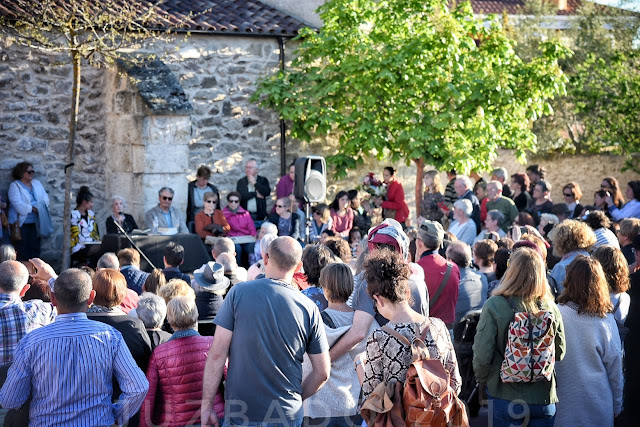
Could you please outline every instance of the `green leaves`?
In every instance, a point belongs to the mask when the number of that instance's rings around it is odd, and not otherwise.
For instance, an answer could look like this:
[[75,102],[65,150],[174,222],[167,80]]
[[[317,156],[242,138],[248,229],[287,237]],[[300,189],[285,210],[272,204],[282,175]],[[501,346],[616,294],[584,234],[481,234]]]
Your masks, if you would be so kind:
[[409,160],[422,157],[434,167],[465,171],[490,168],[498,148],[516,148],[522,152],[535,149],[535,137],[531,130],[531,120],[551,111],[547,99],[564,92],[566,80],[557,61],[569,52],[555,43],[545,44],[538,56],[525,63],[515,54],[513,43],[505,34],[496,18],[487,23],[475,20],[468,3],[461,3],[451,12],[445,0],[331,0],[319,9],[326,25],[317,33],[306,31],[291,68],[261,81],[254,97],[265,107],[272,108],[292,123],[291,136],[304,139],[329,131],[339,138],[339,152],[329,158],[339,175],[358,165],[365,156]]

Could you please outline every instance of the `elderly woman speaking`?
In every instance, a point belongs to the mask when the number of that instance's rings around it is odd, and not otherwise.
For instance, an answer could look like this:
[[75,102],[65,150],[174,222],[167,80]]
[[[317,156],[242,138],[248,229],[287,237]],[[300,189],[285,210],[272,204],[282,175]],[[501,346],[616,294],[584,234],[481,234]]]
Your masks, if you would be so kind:
[[126,202],[124,198],[120,196],[112,196],[110,205],[112,213],[106,220],[106,226],[107,234],[117,234],[121,233],[120,229],[117,227],[116,222],[123,228],[126,233],[129,233],[138,228],[138,227],[133,217],[129,214],[124,213],[124,209],[126,206]]
[[[161,344],[154,350],[147,373],[150,386],[141,410],[141,426],[159,425],[166,426],[200,425],[200,406],[202,397],[203,375],[208,352],[212,346],[214,338],[200,336],[197,330],[198,312],[193,297],[178,296],[167,303],[167,319],[175,332],[167,343]],[[216,414],[220,420],[224,414],[224,400],[220,389],[213,402]]]

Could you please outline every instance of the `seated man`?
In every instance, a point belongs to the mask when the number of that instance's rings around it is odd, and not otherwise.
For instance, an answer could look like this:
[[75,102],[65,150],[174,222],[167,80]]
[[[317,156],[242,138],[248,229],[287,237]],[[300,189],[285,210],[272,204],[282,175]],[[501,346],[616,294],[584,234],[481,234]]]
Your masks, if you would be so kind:
[[223,253],[218,256],[216,261],[223,266],[224,272],[224,276],[228,278],[230,282],[229,289],[233,286],[239,283],[246,281],[247,275],[247,271],[243,268],[241,273],[238,269],[242,268],[238,266],[234,255],[230,253]]
[[165,267],[163,271],[167,282],[175,278],[183,280],[188,284],[191,283],[191,279],[189,275],[183,273],[179,270],[179,266],[184,262],[184,247],[171,241],[166,247],[164,251],[163,262]]
[[[5,408],[19,409],[31,395],[30,425],[45,426],[74,425],[104,425],[123,424],[138,411],[148,390],[149,384],[144,374],[137,366],[121,334],[112,327],[103,323],[88,320],[85,312],[96,296],[90,277],[80,269],[68,269],[57,278],[51,298],[59,313],[54,322],[28,334],[19,343],[15,353],[15,361],[8,373],[7,381],[0,391],[0,404]],[[114,376],[122,392],[112,404],[113,382]]]
[[149,274],[140,270],[140,255],[138,251],[132,248],[126,248],[118,251],[117,255],[120,266],[120,271],[124,276],[127,282],[127,287],[135,291],[139,295],[143,293],[142,288]]
[[168,187],[163,187],[159,192],[159,204],[145,213],[145,223],[147,228],[152,229],[154,228],[154,218],[157,222],[158,228],[176,228],[179,233],[189,233],[189,231],[183,217],[177,209],[171,206],[174,195],[174,191]]
[[240,282],[246,281],[248,276],[247,270],[243,267],[237,265],[237,261],[236,246],[230,238],[223,237],[225,238],[219,238],[215,243],[212,248],[212,256],[215,262],[219,262],[219,256],[223,254],[229,254],[236,258],[236,264],[235,275]]

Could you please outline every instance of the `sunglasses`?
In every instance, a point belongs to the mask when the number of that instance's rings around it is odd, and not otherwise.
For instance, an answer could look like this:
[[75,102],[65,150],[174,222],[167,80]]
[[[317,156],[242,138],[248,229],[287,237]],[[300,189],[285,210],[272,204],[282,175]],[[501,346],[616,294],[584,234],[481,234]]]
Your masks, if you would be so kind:
[[171,201],[172,201],[173,197],[162,196],[162,199],[166,201],[166,200]]
[[286,206],[277,204],[274,206],[277,208],[283,208]]
[[564,193],[564,196],[567,197],[573,197],[573,194],[570,193],[566,194],[568,193]]
[[30,170],[26,171],[26,173],[33,175],[35,172],[34,170]]
[[232,203],[236,204],[234,203],[239,203],[239,200],[228,200],[229,205],[230,204]]
[[205,203],[215,203],[215,201],[213,200],[206,200]]

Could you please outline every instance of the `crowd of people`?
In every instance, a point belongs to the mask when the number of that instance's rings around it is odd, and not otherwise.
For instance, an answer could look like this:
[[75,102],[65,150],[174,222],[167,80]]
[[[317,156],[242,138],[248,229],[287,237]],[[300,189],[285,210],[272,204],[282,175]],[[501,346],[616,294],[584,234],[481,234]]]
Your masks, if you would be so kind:
[[[101,255],[90,242],[99,240],[91,192],[82,186],[72,216],[72,254],[78,266],[58,273],[40,258],[39,233],[49,200],[28,162],[17,165],[9,195],[9,223],[18,225],[23,239],[0,247],[0,404],[6,425],[221,425],[352,426],[377,423],[369,408],[391,384],[403,384],[416,359],[415,342],[422,342],[425,359],[439,361],[447,391],[465,402],[472,417],[485,402],[494,425],[610,426],[633,422],[632,409],[640,399],[638,300],[640,285],[640,180],[627,183],[626,200],[615,178],[605,178],[591,205],[584,203],[578,182],[563,186],[563,203],[553,203],[543,167],[536,165],[510,177],[502,167],[492,171],[489,182],[449,172],[446,187],[435,170],[424,173],[425,194],[413,227],[401,183],[392,167],[382,171],[387,192],[363,201],[357,190],[337,192],[332,203],[310,206],[311,220],[307,231],[301,201],[294,197],[295,167],[278,182],[274,209],[268,213],[269,181],[258,175],[258,162],[250,159],[235,191],[228,192],[224,209],[207,167],[198,168],[198,178],[188,186],[188,206],[186,216],[172,206],[174,190],[162,187],[157,205],[144,215],[147,228],[197,233],[209,246],[212,259],[189,275],[179,269],[188,254],[180,244],[168,243],[163,254],[163,269],[142,272],[139,253],[134,248]],[[109,233],[139,228],[121,197],[115,196],[106,226]],[[530,367],[516,345],[523,340],[519,327],[540,343]],[[381,223],[373,214],[376,207],[383,213]]]

